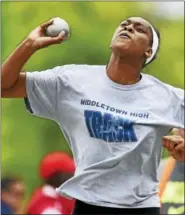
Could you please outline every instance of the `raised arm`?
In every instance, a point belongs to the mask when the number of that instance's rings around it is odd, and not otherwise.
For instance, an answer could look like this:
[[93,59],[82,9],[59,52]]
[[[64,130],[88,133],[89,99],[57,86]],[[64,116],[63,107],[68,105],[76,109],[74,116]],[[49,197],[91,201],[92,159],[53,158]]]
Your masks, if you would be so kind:
[[61,43],[64,39],[64,32],[62,32],[59,36],[55,37],[49,37],[45,36],[45,32],[47,27],[53,23],[53,20],[51,20],[47,22],[43,24],[42,24],[32,31],[28,36],[13,52],[6,60],[2,65],[1,74],[1,97],[6,98],[15,98],[17,97],[22,98],[27,96],[26,93],[26,75],[23,71],[23,68],[25,64],[36,51],[42,48],[52,45]]

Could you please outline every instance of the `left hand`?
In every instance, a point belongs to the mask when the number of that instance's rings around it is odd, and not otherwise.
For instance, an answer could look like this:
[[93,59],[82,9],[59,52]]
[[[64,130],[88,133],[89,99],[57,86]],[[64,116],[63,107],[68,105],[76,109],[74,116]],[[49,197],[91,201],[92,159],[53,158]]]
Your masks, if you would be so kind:
[[185,153],[184,150],[185,149],[184,138],[178,135],[173,135],[171,136],[165,136],[163,137],[163,141],[162,143],[163,147],[167,149],[173,158],[174,158],[179,161],[185,162],[184,153]]

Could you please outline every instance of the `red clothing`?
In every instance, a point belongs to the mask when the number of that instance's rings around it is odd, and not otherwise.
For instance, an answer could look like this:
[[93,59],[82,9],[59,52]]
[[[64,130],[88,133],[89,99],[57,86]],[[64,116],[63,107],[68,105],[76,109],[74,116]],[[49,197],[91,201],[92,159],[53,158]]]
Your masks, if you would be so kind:
[[74,200],[70,200],[64,197],[58,196],[54,188],[53,188],[50,186],[46,185],[41,188],[38,189],[34,192],[30,202],[29,202],[26,214],[63,214],[67,215],[68,214],[72,214],[72,213],[74,206]]

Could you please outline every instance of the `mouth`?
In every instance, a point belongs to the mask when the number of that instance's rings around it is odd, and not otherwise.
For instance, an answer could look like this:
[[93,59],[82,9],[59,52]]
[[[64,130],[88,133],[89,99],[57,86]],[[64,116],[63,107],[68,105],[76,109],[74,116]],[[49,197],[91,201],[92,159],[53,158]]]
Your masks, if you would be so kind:
[[127,33],[123,33],[123,32],[119,34],[119,37],[122,38],[127,39],[131,39],[131,38]]

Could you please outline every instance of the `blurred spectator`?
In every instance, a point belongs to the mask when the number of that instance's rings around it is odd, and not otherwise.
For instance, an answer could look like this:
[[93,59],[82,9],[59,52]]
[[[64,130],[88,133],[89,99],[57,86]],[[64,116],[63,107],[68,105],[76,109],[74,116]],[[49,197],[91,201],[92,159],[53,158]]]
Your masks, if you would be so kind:
[[19,214],[22,207],[23,199],[24,201],[25,190],[25,186],[23,182],[19,179],[18,178],[9,176],[10,177],[3,177],[1,180],[1,213],[2,215],[7,214]]
[[[183,162],[179,162],[174,159],[174,158],[171,157],[163,162],[166,162],[160,164],[164,166],[162,170],[164,171],[160,170],[162,173],[160,177],[160,186],[159,186],[161,201],[161,214],[184,214],[184,202],[185,204],[184,197],[184,171],[185,165]],[[173,134],[178,135],[184,137],[184,130],[173,130]]]
[[44,181],[44,185],[41,187],[35,190],[29,203],[28,206],[26,214],[71,214],[73,210],[74,206],[74,200],[70,200],[61,196],[58,195],[54,189],[58,187],[66,181],[73,176],[75,168],[74,164],[73,159],[66,154],[62,152],[54,152],[45,156],[41,161],[39,169],[41,179]]

